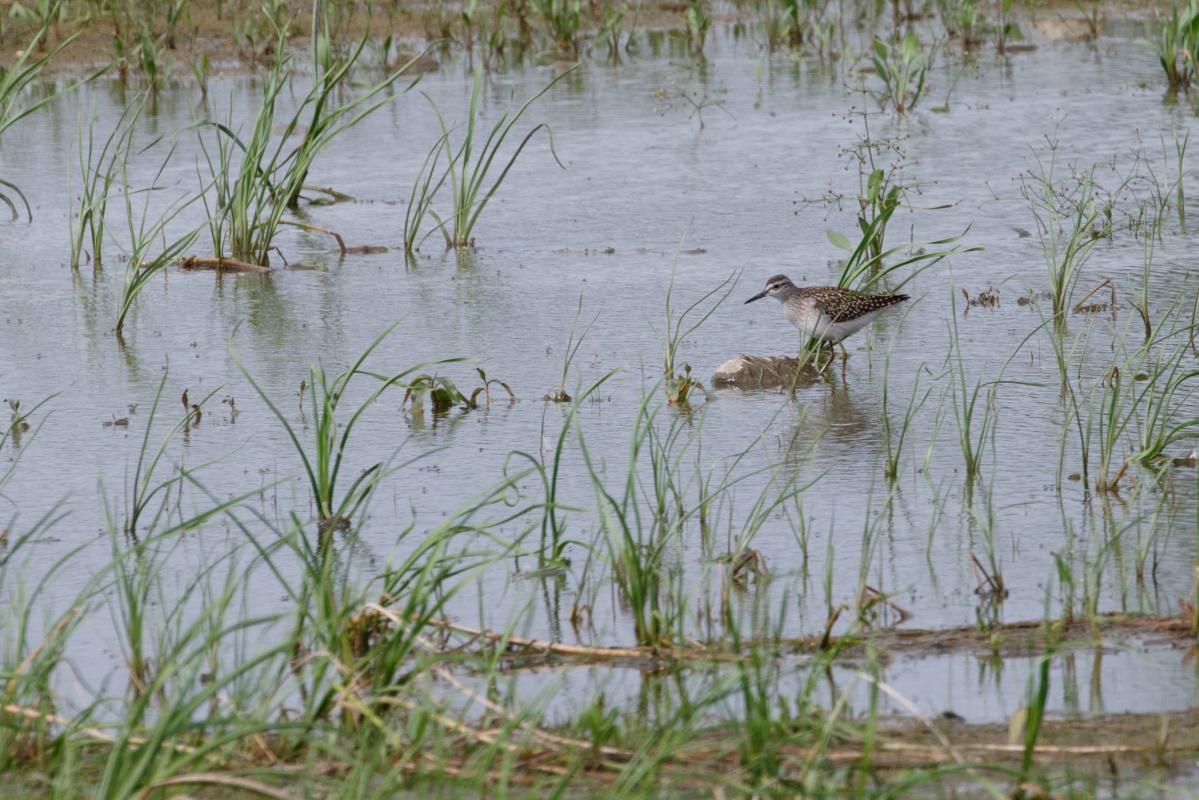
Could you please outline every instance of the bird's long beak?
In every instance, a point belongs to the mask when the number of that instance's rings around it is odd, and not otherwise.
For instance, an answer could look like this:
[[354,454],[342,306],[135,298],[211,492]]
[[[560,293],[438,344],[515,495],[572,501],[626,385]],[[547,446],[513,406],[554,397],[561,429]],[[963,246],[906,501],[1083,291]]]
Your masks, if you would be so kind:
[[745,301],[745,304],[748,304],[763,298],[763,297],[767,296],[767,292],[764,290]]

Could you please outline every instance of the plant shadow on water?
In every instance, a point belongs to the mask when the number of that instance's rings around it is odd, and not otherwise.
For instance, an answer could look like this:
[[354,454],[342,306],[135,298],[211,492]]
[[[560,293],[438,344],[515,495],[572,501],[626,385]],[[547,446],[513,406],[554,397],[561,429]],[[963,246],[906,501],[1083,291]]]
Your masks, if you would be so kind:
[[[468,795],[1105,795],[1195,788],[1186,764],[1199,746],[1193,656],[1199,620],[1195,308],[1185,190],[1192,175],[1184,106],[1160,102],[1161,70],[1180,93],[1193,79],[1126,36],[1105,35],[1102,63],[1082,44],[1020,52],[1007,15],[997,43],[989,10],[971,2],[866,10],[845,29],[831,5],[764,0],[742,10],[694,0],[677,12],[674,32],[644,30],[641,6],[540,2],[431,7],[426,24],[446,30],[442,68],[403,93],[389,41],[360,35],[348,4],[324,4],[309,33],[310,74],[285,59],[287,16],[256,28],[237,5],[237,41],[260,62],[251,76],[196,64],[197,87],[164,73],[165,16],[113,76],[64,101],[18,72],[0,78],[0,97],[20,100],[0,122],[0,203],[23,219],[0,240],[1,351],[0,576],[0,763],[25,795],[155,797],[174,791],[360,797],[431,791]],[[783,319],[724,302],[743,277],[754,284],[783,270],[800,285],[913,295],[826,359]],[[262,266],[278,248],[314,269],[208,276],[174,266],[205,231],[213,253]],[[738,352],[779,373],[771,389],[719,390],[706,377]],[[844,88],[870,59],[878,104]],[[383,248],[338,253],[323,230]],[[885,143],[902,142],[902,164],[884,164]],[[521,151],[542,131],[551,157]],[[419,252],[430,235],[455,252]]]

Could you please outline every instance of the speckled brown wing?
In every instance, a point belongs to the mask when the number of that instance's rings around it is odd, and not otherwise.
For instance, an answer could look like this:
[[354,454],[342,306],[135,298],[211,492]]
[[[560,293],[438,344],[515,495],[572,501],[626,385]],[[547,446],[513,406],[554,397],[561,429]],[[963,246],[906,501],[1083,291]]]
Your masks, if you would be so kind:
[[842,322],[855,319],[871,312],[876,311],[909,299],[908,295],[872,295],[835,287],[812,287],[805,290],[815,301],[817,308],[833,323]]

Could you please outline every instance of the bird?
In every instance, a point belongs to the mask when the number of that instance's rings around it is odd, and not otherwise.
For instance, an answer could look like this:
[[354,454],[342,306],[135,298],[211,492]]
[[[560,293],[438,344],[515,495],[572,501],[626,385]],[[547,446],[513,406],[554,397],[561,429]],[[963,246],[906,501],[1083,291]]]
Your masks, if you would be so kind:
[[765,289],[747,300],[745,305],[766,297],[774,297],[781,302],[786,320],[811,338],[819,340],[830,348],[865,327],[886,308],[910,299],[906,294],[874,295],[834,286],[798,287],[785,275],[775,275],[767,280]]

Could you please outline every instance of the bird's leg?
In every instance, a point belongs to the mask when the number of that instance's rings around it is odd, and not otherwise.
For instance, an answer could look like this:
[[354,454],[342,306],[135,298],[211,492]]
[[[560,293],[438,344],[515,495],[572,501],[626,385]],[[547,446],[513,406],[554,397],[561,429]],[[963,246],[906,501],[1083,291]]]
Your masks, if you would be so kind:
[[824,372],[834,359],[833,352],[834,345],[828,341],[822,340],[816,355],[818,374],[823,374]]
[[841,360],[843,367],[846,363],[849,355],[847,350],[842,342],[839,344],[841,348]]

